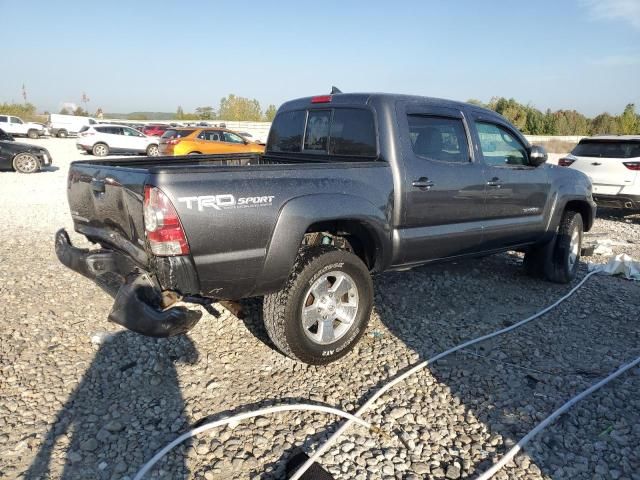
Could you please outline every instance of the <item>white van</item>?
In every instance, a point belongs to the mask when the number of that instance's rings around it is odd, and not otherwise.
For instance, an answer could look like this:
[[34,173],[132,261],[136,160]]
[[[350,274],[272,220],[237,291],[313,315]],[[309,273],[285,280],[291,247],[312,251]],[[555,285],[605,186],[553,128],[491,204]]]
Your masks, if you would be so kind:
[[50,114],[49,117],[48,127],[51,135],[63,138],[71,135],[75,135],[85,126],[89,126],[99,124],[95,119],[88,117],[71,115],[57,114]]

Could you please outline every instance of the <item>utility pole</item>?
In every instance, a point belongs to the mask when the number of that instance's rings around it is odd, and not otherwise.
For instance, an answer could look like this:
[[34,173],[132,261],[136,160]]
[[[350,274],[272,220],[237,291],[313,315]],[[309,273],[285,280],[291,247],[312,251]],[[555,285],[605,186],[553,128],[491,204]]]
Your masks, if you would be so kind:
[[27,104],[27,92],[25,84],[23,82],[22,89],[22,96],[25,104],[26,102]]
[[87,107],[87,105],[90,100],[86,93],[84,91],[82,94],[82,98],[81,100],[84,105],[84,109],[87,113],[87,114],[89,113]]

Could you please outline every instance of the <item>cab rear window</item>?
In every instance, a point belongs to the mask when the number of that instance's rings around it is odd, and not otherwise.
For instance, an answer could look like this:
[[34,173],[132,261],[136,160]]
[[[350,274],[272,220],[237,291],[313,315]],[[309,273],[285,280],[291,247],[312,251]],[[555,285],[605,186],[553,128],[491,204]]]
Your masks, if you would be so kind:
[[576,156],[607,158],[620,158],[624,159],[640,157],[640,141],[608,140],[583,140],[575,147],[571,153]]
[[195,129],[185,129],[187,130],[182,129],[178,130],[174,129],[167,129],[161,137],[162,138],[183,138],[189,135],[195,131]]
[[339,108],[329,109],[325,108],[284,112],[277,114],[271,128],[268,144],[268,152],[276,153],[287,152],[297,152],[313,154],[321,154],[333,156],[374,158],[377,154],[377,146],[375,124],[372,112],[366,109],[352,108]]

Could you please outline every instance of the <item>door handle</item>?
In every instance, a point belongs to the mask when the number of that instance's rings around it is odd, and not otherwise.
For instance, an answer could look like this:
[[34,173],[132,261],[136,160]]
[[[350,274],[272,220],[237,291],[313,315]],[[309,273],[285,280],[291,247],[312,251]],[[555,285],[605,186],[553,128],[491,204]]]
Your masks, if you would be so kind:
[[435,185],[433,181],[430,180],[426,177],[421,177],[418,179],[413,181],[412,184],[413,187],[418,188],[422,190],[428,190]]
[[104,193],[105,191],[105,183],[103,180],[93,179],[90,184],[93,191],[97,193]]
[[497,177],[493,177],[492,179],[487,182],[487,186],[497,188],[501,188],[502,184],[499,178]]

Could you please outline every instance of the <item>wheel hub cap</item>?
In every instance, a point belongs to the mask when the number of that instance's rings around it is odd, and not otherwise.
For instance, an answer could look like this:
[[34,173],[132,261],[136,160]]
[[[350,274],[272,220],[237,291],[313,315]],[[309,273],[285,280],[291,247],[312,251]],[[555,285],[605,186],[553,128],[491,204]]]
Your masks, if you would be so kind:
[[574,266],[577,260],[579,255],[580,243],[580,237],[577,229],[573,231],[570,242],[569,257],[569,265],[571,269]]
[[302,326],[306,336],[314,342],[320,344],[330,344],[340,339],[347,333],[354,321],[358,312],[358,291],[354,280],[345,272],[333,271],[323,275],[314,282],[307,292],[301,314]]

